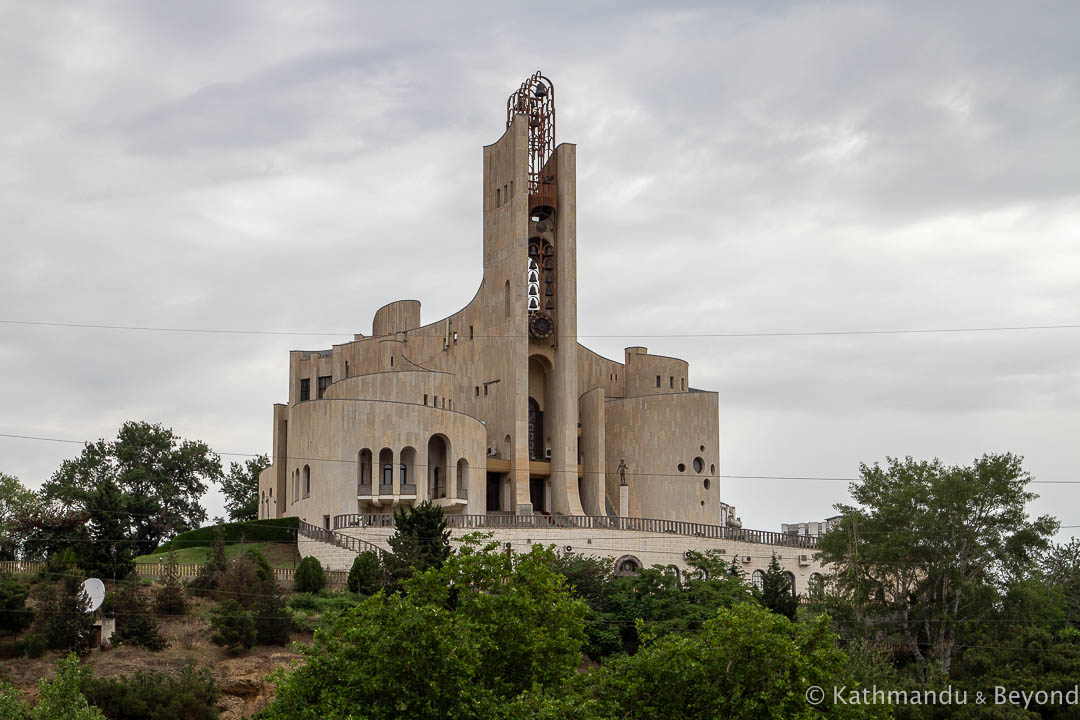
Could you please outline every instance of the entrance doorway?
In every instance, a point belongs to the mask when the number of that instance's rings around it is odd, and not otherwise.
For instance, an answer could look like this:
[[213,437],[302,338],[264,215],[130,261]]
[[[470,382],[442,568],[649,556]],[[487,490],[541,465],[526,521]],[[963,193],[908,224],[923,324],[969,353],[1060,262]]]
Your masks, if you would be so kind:
[[534,512],[546,513],[547,509],[544,502],[545,496],[545,486],[546,482],[544,477],[530,477],[530,499]]
[[501,488],[502,480],[501,473],[492,472],[488,472],[486,478],[486,508],[487,512],[497,512],[501,510],[500,504]]

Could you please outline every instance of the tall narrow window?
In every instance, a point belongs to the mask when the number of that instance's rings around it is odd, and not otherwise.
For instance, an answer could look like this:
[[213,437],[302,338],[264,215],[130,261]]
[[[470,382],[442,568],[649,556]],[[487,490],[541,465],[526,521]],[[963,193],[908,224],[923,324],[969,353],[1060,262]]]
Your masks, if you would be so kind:
[[504,287],[504,313],[507,320],[510,316],[511,300],[510,282],[507,280]]
[[392,479],[393,469],[393,465],[388,463],[383,465],[383,474],[382,485],[392,485]]
[[307,377],[300,380],[300,401],[306,401],[310,399],[310,381]]
[[471,324],[469,327],[469,340],[473,340],[474,338],[474,328]]
[[674,377],[670,375],[669,380],[669,387],[670,389],[674,389]]
[[661,376],[657,374],[656,379],[656,387],[659,388],[661,387]]
[[332,382],[332,376],[318,376],[318,393],[317,397],[320,399],[324,397],[325,392]]

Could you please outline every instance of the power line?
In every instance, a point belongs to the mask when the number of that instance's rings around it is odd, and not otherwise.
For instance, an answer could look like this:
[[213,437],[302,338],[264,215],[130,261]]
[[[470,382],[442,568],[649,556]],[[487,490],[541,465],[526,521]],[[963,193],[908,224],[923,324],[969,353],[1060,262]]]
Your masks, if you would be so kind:
[[[705,479],[709,478],[728,479],[813,481],[840,482],[861,482],[864,478],[852,476],[769,475],[690,473],[649,473],[626,471],[627,476],[658,477],[673,477],[693,479]],[[295,461],[338,463],[357,465],[361,462],[357,459],[345,458],[326,458],[289,455],[275,457],[270,453],[235,452],[213,451],[217,456],[254,458],[266,455],[272,461],[280,459],[286,462]],[[7,433],[0,433],[0,438],[4,438],[83,445],[92,444],[97,441],[78,440]],[[1026,484],[1080,484],[1080,480],[1028,480]],[[414,463],[412,467],[421,468],[429,467],[427,463]],[[374,453],[371,462],[375,465]],[[601,474],[608,474],[605,469]]]
[[[817,337],[892,335],[969,333],[1005,332],[1080,329],[1080,324],[1046,324],[1036,325],[953,327],[905,329],[901,328],[857,330],[813,331],[767,331],[688,333],[579,334],[565,337],[620,339],[625,338],[662,339],[687,338],[738,338]],[[197,328],[39,321],[0,319],[0,324],[27,326],[151,332],[165,332],[194,334],[335,337],[356,335],[354,331],[329,332],[311,331],[307,332],[266,330]],[[520,334],[505,334],[485,335],[473,333],[472,338],[520,338],[529,336]],[[363,337],[364,340],[380,337],[392,337],[401,333],[393,333],[389,335]],[[414,332],[433,325],[429,325],[403,332]]]

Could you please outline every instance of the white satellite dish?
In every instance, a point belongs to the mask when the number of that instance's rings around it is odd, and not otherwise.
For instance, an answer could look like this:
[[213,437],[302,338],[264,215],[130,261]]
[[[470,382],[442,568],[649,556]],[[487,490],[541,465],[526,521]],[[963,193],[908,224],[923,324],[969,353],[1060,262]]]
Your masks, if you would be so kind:
[[89,612],[96,612],[101,606],[106,594],[104,583],[100,579],[94,578],[89,578],[83,582],[81,587],[82,593],[89,599]]

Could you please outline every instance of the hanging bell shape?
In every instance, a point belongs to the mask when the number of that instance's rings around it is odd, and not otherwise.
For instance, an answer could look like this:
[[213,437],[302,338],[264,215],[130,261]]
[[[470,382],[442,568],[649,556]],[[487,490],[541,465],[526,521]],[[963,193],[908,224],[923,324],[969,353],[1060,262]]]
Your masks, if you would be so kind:
[[542,83],[538,82],[535,87],[534,91],[534,95],[539,98],[547,97],[548,91],[547,87]]

